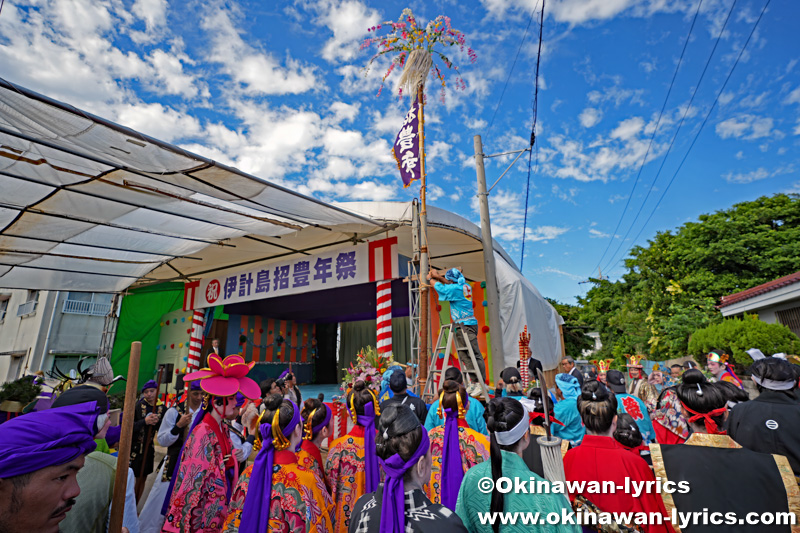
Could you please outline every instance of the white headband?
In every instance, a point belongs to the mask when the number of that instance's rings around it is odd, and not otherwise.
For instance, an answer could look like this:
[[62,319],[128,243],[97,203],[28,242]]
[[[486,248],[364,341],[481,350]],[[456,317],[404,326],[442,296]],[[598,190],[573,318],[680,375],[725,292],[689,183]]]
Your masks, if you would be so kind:
[[524,415],[521,421],[513,428],[507,431],[499,431],[494,433],[496,439],[499,444],[505,446],[516,444],[525,434],[529,429],[529,414],[527,409],[523,404],[524,411]]
[[795,385],[795,381],[778,381],[770,379],[762,379],[754,374],[750,377],[755,383],[765,388],[772,390],[789,390],[793,389]]

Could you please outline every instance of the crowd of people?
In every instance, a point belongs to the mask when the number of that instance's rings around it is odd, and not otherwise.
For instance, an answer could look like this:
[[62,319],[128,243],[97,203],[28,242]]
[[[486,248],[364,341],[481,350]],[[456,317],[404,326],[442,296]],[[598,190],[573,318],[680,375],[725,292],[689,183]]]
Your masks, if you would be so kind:
[[[354,382],[343,399],[353,428],[335,440],[333,407],[317,398],[303,399],[292,374],[258,384],[246,376],[252,365],[238,356],[211,356],[208,368],[187,375],[185,400],[166,410],[154,396],[155,382],[146,382],[134,406],[134,431],[123,523],[130,532],[332,532],[529,531],[578,532],[581,527],[568,523],[533,526],[489,524],[479,518],[483,513],[510,512],[570,513],[580,503],[598,511],[657,513],[664,521],[595,526],[598,531],[674,531],[667,518],[673,508],[685,513],[710,509],[769,512],[794,511],[800,468],[800,369],[779,356],[757,360],[749,370],[759,395],[751,401],[735,373],[715,366],[721,354],[713,350],[708,356],[709,378],[695,364],[674,371],[657,386],[644,375],[640,360],[629,361],[627,374],[610,368],[601,376],[581,373],[582,387],[570,360],[555,377],[555,391],[540,387],[522,390],[518,368],[504,369],[493,398],[486,404],[468,394],[459,368],[448,368],[438,398],[429,405],[409,390],[404,368],[389,373],[383,391],[363,381]],[[110,422],[108,397],[98,383],[87,383],[63,392],[49,409],[20,416],[0,426],[0,532],[102,532],[107,530],[117,461],[108,452]],[[548,483],[537,438],[549,431],[560,439],[565,481],[583,483],[584,490],[523,493],[479,490],[480,480],[507,478]],[[689,482],[692,494],[657,492],[595,492],[590,483],[611,481],[620,486],[628,483]],[[158,472],[140,514],[135,502],[148,474]],[[153,434],[168,453],[159,464],[154,458]]]
[[[428,404],[410,390],[411,372],[399,366],[389,368],[379,383],[359,380],[349,384],[343,401],[351,429],[334,440],[334,404],[303,397],[290,371],[257,385],[248,375],[253,366],[237,354],[221,358],[216,349],[208,358],[208,367],[185,375],[186,391],[181,402],[167,409],[158,401],[156,381],[146,382],[134,404],[133,435],[123,521],[128,533],[264,533],[408,533],[453,532],[490,533],[526,531],[579,532],[582,527],[568,521],[535,525],[485,520],[487,513],[536,513],[566,516],[576,509],[610,513],[645,513],[650,519],[582,526],[592,531],[671,532],[670,511],[798,512],[800,468],[800,368],[779,355],[757,359],[749,372],[759,395],[752,401],[721,350],[706,355],[709,378],[693,362],[646,374],[640,357],[630,357],[626,374],[604,363],[584,374],[572,358],[565,358],[551,388],[541,383],[526,390],[518,368],[506,368],[498,377],[494,396],[487,401],[474,381],[485,378],[485,366],[446,369],[438,395]],[[110,425],[107,376],[100,372],[86,383],[62,393],[51,408],[17,417],[0,426],[0,533],[103,533],[108,527],[117,465],[108,448],[119,440],[119,429]],[[463,328],[462,340],[473,344],[471,294],[457,269],[430,274],[441,299],[450,302],[453,321]],[[489,491],[481,483],[505,478],[548,488],[536,491],[504,491],[495,482]],[[718,531],[790,531],[789,526],[763,525],[754,527],[725,524]],[[611,481],[614,487],[645,487],[649,490],[592,490],[593,485]],[[139,514],[135,503],[144,497],[145,479],[155,471],[155,479]],[[665,489],[669,482],[690,484],[691,491],[676,494]],[[156,465],[153,436],[168,453]],[[542,364],[531,358],[529,369],[537,376]],[[572,482],[565,491],[556,489],[557,482]]]

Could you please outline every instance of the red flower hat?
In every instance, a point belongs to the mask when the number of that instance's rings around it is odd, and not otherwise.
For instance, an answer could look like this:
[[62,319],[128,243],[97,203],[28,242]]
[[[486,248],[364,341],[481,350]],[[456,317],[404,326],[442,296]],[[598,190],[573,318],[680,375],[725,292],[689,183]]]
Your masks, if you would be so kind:
[[185,375],[184,382],[200,380],[200,385],[203,391],[214,396],[224,397],[233,396],[239,391],[246,397],[252,400],[259,398],[261,393],[260,388],[253,379],[246,377],[256,362],[246,363],[241,355],[230,355],[222,359],[216,354],[210,354],[208,360],[209,367]]

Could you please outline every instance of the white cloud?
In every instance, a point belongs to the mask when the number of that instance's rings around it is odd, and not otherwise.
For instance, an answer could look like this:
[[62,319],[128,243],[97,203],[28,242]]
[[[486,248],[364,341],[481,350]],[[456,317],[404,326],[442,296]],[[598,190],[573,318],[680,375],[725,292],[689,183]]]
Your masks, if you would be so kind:
[[748,184],[757,181],[795,172],[795,168],[793,164],[788,165],[782,166],[770,171],[762,167],[752,171],[744,173],[738,173],[730,172],[722,176],[728,183],[741,184]]
[[488,126],[488,122],[485,120],[477,118],[472,118],[467,120],[466,125],[471,130],[484,130]]
[[582,126],[586,128],[590,128],[594,126],[599,123],[602,118],[602,112],[595,108],[588,107],[584,109],[579,116],[579,119]]
[[742,152],[741,150],[737,152],[734,157],[738,160],[743,160],[745,157],[743,151]]
[[152,43],[158,40],[159,36],[163,33],[167,25],[167,0],[135,0],[132,7],[132,13],[145,22],[145,27],[145,32],[135,31],[128,33],[133,41],[140,44],[145,43]]
[[720,122],[716,126],[715,131],[722,139],[733,138],[741,138],[745,140],[753,140],[768,137],[775,135],[780,136],[781,132],[773,131],[774,121],[771,117],[760,117],[748,114],[744,114],[737,117],[733,117]]
[[556,268],[552,267],[545,267],[534,270],[534,274],[540,274],[538,275],[549,274],[555,274],[561,276],[563,276],[575,281],[582,281],[585,279],[583,276],[572,274]]
[[178,56],[168,53],[161,49],[157,49],[152,52],[148,60],[154,69],[154,86],[161,89],[167,94],[171,94],[180,95],[186,98],[191,98],[197,95],[199,88],[207,97],[208,90],[204,83],[198,83],[194,76],[185,74],[183,68],[183,62],[189,59],[184,55]]
[[558,227],[554,226],[538,226],[538,227],[530,229],[530,233],[526,234],[526,239],[532,241],[545,241],[552,240],[569,231],[569,228]]
[[344,122],[352,122],[358,116],[361,104],[359,103],[349,104],[345,102],[337,101],[330,105],[329,110],[333,115],[331,119],[332,123],[337,124]]
[[213,62],[220,64],[223,72],[229,76],[249,94],[268,94],[272,95],[304,93],[314,88],[317,82],[313,67],[302,64],[287,55],[284,68],[273,55],[256,50],[243,40],[231,17],[231,13],[222,8],[208,8],[211,10],[202,21],[202,28],[208,32],[211,45],[209,59]]
[[625,141],[635,137],[641,132],[644,126],[644,120],[640,117],[633,117],[621,121],[615,129],[610,134],[612,138],[620,139]]
[[196,138],[202,135],[202,128],[198,120],[194,117],[174,110],[157,103],[151,104],[121,105],[116,108],[115,120],[128,127],[163,141],[172,142],[179,140]]
[[799,86],[790,92],[784,100],[784,104],[789,104],[800,103],[800,86]]
[[333,33],[333,37],[326,42],[322,50],[322,57],[330,63],[347,62],[355,58],[358,54],[360,41],[366,37],[368,28],[376,26],[380,21],[380,16],[377,10],[368,7],[359,1],[355,0],[351,0],[340,3],[325,1],[319,3],[317,9],[321,14],[317,22],[328,27]]
[[608,234],[592,228],[592,229],[589,230],[590,236],[592,238],[606,238],[610,237],[610,234]]

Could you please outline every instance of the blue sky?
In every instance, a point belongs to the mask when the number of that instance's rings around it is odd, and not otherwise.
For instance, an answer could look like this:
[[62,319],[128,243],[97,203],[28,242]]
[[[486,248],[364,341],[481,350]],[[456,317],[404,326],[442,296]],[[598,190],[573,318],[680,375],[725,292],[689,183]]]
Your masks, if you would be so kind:
[[[529,139],[538,25],[532,24],[504,94],[500,96],[537,0],[493,0],[382,2],[363,0],[234,1],[100,0],[7,0],[0,15],[0,77],[251,173],[325,200],[408,200],[418,194],[418,186],[404,190],[389,150],[409,100],[397,100],[394,74],[380,97],[376,97],[384,67],[378,65],[365,76],[363,69],[372,53],[358,49],[370,26],[397,18],[407,6],[423,21],[447,14],[479,55],[474,65],[459,51],[452,54],[467,83],[466,91],[448,91],[443,104],[432,79],[426,112],[430,203],[478,221],[472,135],[481,134],[486,154],[523,148]],[[698,82],[733,0],[704,0],[658,130],[656,123],[697,6],[697,0],[548,0],[546,5],[537,139],[538,161],[531,178],[523,272],[545,295],[570,303],[590,285],[577,283],[596,273],[598,263],[613,280],[623,272],[619,260],[631,246],[704,214],[775,192],[800,192],[800,41],[792,22],[800,18],[800,3],[772,2],[682,168],[676,173],[764,5],[764,0],[737,0],[702,83]],[[522,158],[490,195],[494,234],[519,264],[526,191],[527,158]],[[502,157],[487,162],[487,179],[491,184],[510,161]],[[667,149],[685,112],[686,118],[666,159]],[[641,165],[655,130],[646,164]]]

